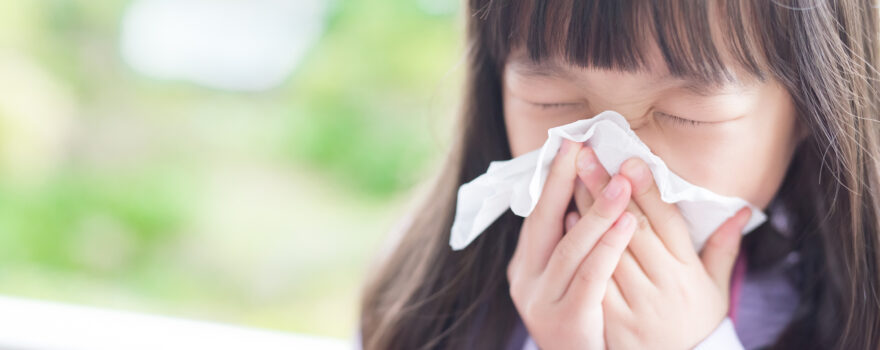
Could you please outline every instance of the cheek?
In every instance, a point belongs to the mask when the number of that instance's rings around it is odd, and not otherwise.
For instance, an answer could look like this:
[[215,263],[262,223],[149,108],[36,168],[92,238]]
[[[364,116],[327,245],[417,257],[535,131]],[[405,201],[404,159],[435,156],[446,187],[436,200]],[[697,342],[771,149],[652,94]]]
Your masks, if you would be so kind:
[[723,195],[740,197],[761,208],[765,208],[775,195],[780,186],[792,157],[795,142],[793,117],[774,123],[766,118],[752,117],[741,124],[719,133],[702,137],[681,138],[673,142],[664,142],[662,147],[655,151],[675,173],[692,183]]
[[546,140],[547,136],[547,130],[553,127],[565,124],[575,120],[565,121],[557,121],[551,118],[537,118],[524,111],[524,106],[516,105],[522,102],[509,99],[505,99],[504,106],[504,118],[508,141],[513,158],[519,156],[541,147]]
[[[513,157],[517,157],[542,146],[546,138],[546,131],[549,127],[544,127],[537,123],[531,122],[526,119],[506,118],[506,128],[511,152]],[[510,119],[514,119],[512,122]]]

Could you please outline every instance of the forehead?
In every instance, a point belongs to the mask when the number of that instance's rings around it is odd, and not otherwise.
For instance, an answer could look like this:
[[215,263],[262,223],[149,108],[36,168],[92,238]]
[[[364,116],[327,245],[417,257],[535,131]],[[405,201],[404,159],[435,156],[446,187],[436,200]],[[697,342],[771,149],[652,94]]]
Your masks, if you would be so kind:
[[539,76],[561,78],[571,78],[571,74],[579,71],[600,70],[612,70],[629,73],[662,76],[668,75],[669,71],[656,44],[649,44],[644,56],[643,64],[633,67],[626,68],[598,67],[594,65],[585,66],[581,63],[573,63],[565,56],[561,54],[555,54],[541,57],[537,59],[530,55],[524,47],[520,46],[513,48],[505,65],[518,73],[527,76]]
[[522,78],[531,79],[559,80],[577,83],[583,80],[600,77],[613,77],[620,78],[624,77],[628,80],[638,80],[642,90],[653,90],[669,88],[681,89],[695,95],[707,96],[742,91],[755,82],[748,79],[740,79],[735,69],[731,69],[730,78],[722,81],[715,81],[696,78],[692,76],[678,76],[671,73],[657,50],[651,50],[645,65],[631,70],[589,67],[584,67],[569,63],[561,57],[549,57],[538,61],[534,60],[523,50],[514,50],[505,65],[508,72]]

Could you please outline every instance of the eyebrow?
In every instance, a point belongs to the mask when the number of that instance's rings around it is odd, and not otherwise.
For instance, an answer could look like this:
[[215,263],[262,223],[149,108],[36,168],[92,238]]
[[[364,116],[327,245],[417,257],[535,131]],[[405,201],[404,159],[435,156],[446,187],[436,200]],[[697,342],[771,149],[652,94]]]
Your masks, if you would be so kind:
[[722,94],[741,93],[747,85],[734,77],[732,80],[725,83],[720,83],[701,80],[689,79],[685,80],[680,84],[677,87],[698,96],[707,97]]
[[568,79],[570,80],[571,76],[567,70],[556,62],[554,61],[547,61],[539,63],[529,59],[520,58],[513,58],[509,64],[516,73],[528,77],[551,77]]
[[[685,90],[697,96],[711,96],[728,93],[735,93],[743,90],[747,86],[743,82],[734,76],[731,80],[725,83],[714,82],[703,79],[682,79],[668,74],[656,78],[651,82],[644,84],[643,90],[653,86],[664,85]],[[572,81],[573,77],[567,69],[555,61],[536,62],[527,58],[518,57],[511,60],[510,65],[512,69],[518,74],[528,77],[549,78],[558,78]]]

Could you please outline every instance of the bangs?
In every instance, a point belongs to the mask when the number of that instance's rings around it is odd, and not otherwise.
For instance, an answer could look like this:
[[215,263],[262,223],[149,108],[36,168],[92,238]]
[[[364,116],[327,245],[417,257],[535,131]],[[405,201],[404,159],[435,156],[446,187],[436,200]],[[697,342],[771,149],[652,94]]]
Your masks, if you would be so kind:
[[[758,33],[765,33],[773,28],[757,28],[758,25],[774,26],[757,16],[755,7],[765,3],[734,0],[713,2],[709,1],[569,0],[554,1],[540,0],[474,0],[479,4],[473,8],[479,20],[474,21],[498,67],[502,67],[512,50],[524,50],[532,61],[539,62],[546,59],[559,59],[577,67],[630,71],[645,70],[649,65],[649,50],[658,50],[671,75],[678,77],[710,83],[724,83],[736,80],[732,68],[747,73],[760,80],[764,80],[767,72],[765,50],[766,42]],[[767,6],[760,10],[773,11],[773,6]]]

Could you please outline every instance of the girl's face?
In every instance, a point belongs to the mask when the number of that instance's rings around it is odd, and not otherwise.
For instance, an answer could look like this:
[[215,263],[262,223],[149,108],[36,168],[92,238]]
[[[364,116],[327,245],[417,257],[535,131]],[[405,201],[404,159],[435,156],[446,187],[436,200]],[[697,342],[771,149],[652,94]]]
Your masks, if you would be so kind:
[[671,170],[689,182],[723,195],[740,197],[765,209],[779,187],[799,139],[793,100],[779,82],[771,79],[762,82],[751,80],[712,86],[669,76],[658,50],[654,50],[648,68],[635,73],[580,68],[549,59],[536,65],[523,51],[514,51],[504,68],[503,81],[504,116],[511,150],[515,157],[539,148],[547,138],[547,129],[592,116],[606,110],[615,110],[626,118],[635,132],[654,153],[666,162]]

